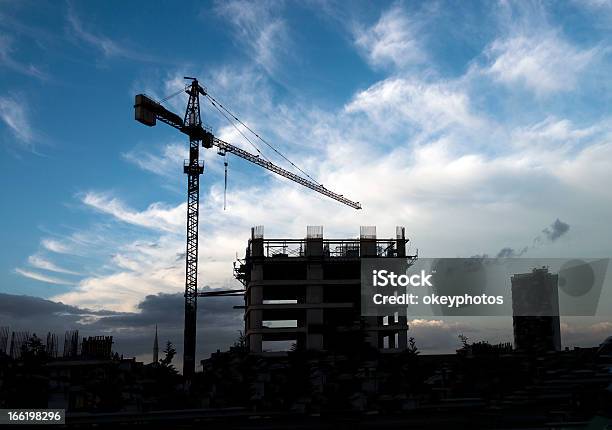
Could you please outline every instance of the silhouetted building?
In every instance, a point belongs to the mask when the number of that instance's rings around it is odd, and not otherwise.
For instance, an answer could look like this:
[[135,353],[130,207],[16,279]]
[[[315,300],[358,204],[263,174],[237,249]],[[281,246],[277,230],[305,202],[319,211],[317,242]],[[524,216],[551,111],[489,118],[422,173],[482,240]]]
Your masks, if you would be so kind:
[[135,358],[127,359],[110,356],[106,358],[74,358],[54,360],[45,364],[46,376],[48,383],[48,407],[65,409],[72,412],[81,411],[93,411],[141,410],[143,401],[143,392],[142,381],[143,363],[137,362]]
[[111,359],[113,338],[112,336],[99,336],[91,337],[91,336],[82,340],[81,355],[83,358],[107,360]]
[[549,273],[547,267],[533,269],[532,273],[516,274],[511,278],[512,288],[513,320],[514,342],[516,350],[541,352],[561,350],[558,292],[558,275]]
[[361,227],[360,239],[323,239],[323,226],[308,226],[306,239],[264,239],[263,226],[252,228],[252,236],[249,241],[244,262],[236,272],[237,278],[243,282],[246,288],[245,301],[245,335],[249,351],[253,353],[280,351],[288,348],[331,351],[346,348],[359,348],[364,341],[379,350],[398,351],[406,350],[408,325],[405,316],[393,315],[385,317],[361,317],[361,258],[406,257],[406,243],[404,227],[397,227],[395,239],[377,240],[375,227]]

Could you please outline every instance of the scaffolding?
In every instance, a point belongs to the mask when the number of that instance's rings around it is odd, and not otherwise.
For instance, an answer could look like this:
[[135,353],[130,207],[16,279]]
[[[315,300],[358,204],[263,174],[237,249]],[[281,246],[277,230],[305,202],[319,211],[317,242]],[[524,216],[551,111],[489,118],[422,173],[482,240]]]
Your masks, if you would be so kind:
[[48,332],[46,340],[46,345],[45,349],[47,356],[54,359],[58,357],[58,339],[57,335],[50,332]]
[[113,338],[112,336],[97,336],[91,337],[83,338],[82,342],[81,353],[82,358],[107,360],[111,358]]
[[65,336],[63,354],[63,358],[75,358],[79,356],[79,330],[69,330],[65,332]]
[[0,354],[6,354],[8,345],[9,333],[9,327],[0,327]]
[[24,347],[27,343],[30,338],[30,333],[26,331],[20,331],[18,332],[12,332],[11,338],[10,349],[10,357],[13,359],[17,359],[21,358]]

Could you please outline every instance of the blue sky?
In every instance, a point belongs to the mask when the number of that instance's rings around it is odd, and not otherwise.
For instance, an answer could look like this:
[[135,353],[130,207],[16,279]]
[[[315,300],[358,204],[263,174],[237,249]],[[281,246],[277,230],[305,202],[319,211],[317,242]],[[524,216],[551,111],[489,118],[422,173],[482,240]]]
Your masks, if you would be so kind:
[[[356,212],[230,157],[228,210],[222,211],[222,161],[213,150],[203,154],[207,169],[202,181],[200,286],[235,287],[230,264],[244,250],[251,225],[265,224],[267,236],[303,237],[307,225],[325,225],[325,236],[357,236],[359,225],[377,225],[380,236],[392,236],[396,225],[405,225],[414,245],[426,256],[494,255],[502,248],[522,249],[558,218],[571,227],[564,237],[529,248],[529,257],[610,256],[609,224],[612,214],[612,122],[610,116],[612,3],[602,0],[576,2],[264,2],[173,3],[169,2],[0,2],[0,176],[3,183],[0,266],[0,292],[48,298],[74,306],[132,312],[148,294],[181,292],[183,285],[184,212],[185,180],[181,170],[187,143],[184,137],[165,125],[149,129],[133,120],[133,96],[143,91],[159,99],[182,88],[184,76],[197,76],[222,102],[326,186],[363,203],[364,210]],[[250,148],[208,105],[203,108],[204,119],[223,140]],[[170,99],[168,107],[182,115],[186,98]],[[592,321],[583,330],[611,329],[608,321]]]

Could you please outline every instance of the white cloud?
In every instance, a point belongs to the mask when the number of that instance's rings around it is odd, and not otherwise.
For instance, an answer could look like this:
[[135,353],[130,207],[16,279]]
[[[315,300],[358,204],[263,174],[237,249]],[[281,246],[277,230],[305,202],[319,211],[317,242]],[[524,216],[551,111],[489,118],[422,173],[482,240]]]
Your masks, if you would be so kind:
[[138,51],[130,49],[126,47],[106,36],[101,34],[97,34],[85,28],[83,23],[70,4],[68,8],[67,20],[73,33],[77,38],[99,50],[105,57],[109,58],[116,57],[139,61],[158,61],[154,57],[143,52],[142,50]]
[[561,326],[562,345],[568,345],[586,347],[591,347],[601,344],[610,334],[612,330],[612,322],[608,321],[605,317],[596,317],[585,319],[574,317],[567,317],[562,320]]
[[509,318],[486,317],[486,330],[474,322],[474,319],[468,318],[453,318],[449,317],[444,320],[413,319],[408,321],[409,327],[408,335],[415,338],[416,344],[419,349],[422,353],[432,354],[439,353],[448,353],[460,348],[462,346],[458,335],[463,335],[467,336],[470,342],[486,341],[495,344],[495,343],[511,341],[512,337],[511,330],[512,324]]
[[358,29],[354,31],[355,43],[363,52],[369,63],[375,66],[381,66],[392,65],[400,67],[422,63],[428,58],[419,39],[420,32],[417,23],[409,19],[406,13],[400,6],[396,4],[384,12],[374,26],[364,29]]
[[36,268],[54,272],[59,273],[71,275],[80,275],[80,273],[67,269],[63,268],[48,260],[44,258],[39,255],[33,255],[28,258],[29,264]]
[[581,49],[563,38],[558,32],[548,30],[531,35],[523,34],[513,35],[495,40],[488,48],[486,52],[491,61],[486,71],[497,81],[507,85],[519,84],[534,92],[538,97],[554,93],[573,90],[577,85],[580,75],[594,59],[597,53],[597,48]]
[[286,22],[274,11],[280,4],[273,2],[259,2],[255,3],[244,0],[230,0],[216,3],[215,12],[225,18],[232,24],[237,42],[246,46],[248,55],[268,73],[273,76],[279,64],[280,56],[288,56],[290,42]]
[[588,328],[594,333],[595,333],[603,335],[609,335],[612,331],[612,322],[606,321],[602,322],[599,322],[592,325]]
[[459,324],[455,323],[450,323],[446,321],[440,320],[412,319],[414,320],[407,321],[409,325],[414,328],[421,327],[431,327],[449,329],[455,329],[460,330],[465,328]]
[[346,105],[345,111],[349,113],[363,113],[367,115],[372,123],[380,127],[387,132],[406,132],[406,126],[412,124],[418,131],[422,131],[428,134],[445,129],[451,126],[468,129],[479,128],[483,125],[483,120],[471,112],[469,95],[461,88],[456,87],[455,83],[442,81],[430,83],[415,79],[394,77],[383,80],[360,92]]
[[612,190],[606,184],[610,183],[612,168],[612,139],[608,138],[608,140],[589,145],[578,153],[575,157],[569,157],[560,161],[555,171],[556,176],[575,191],[600,198],[605,198],[608,202],[612,195]]
[[175,143],[164,145],[161,155],[140,149],[134,149],[122,154],[123,158],[144,170],[165,177],[175,177],[182,173],[182,161],[188,158],[188,151],[186,143],[181,144]]
[[122,56],[125,54],[122,48],[117,45],[114,41],[104,36],[94,34],[84,29],[82,22],[71,7],[69,7],[67,18],[72,29],[79,38],[101,50],[105,56]]
[[41,273],[23,269],[19,268],[15,268],[15,272],[22,276],[39,281],[52,284],[69,286],[70,285],[75,285],[75,282],[69,281],[54,277],[42,274]]
[[[155,237],[148,239],[127,240],[120,235],[116,235],[114,246],[115,252],[106,264],[107,270],[99,275],[93,274],[82,280],[70,291],[53,297],[58,300],[65,303],[78,304],[96,309],[107,308],[123,311],[135,311],[138,304],[147,295],[159,292],[176,293],[184,290],[184,268],[185,237],[182,233],[163,232]],[[226,263],[232,261],[237,250],[245,247],[245,240],[248,236],[248,227],[221,226],[219,217],[208,217],[209,213],[207,209],[203,208],[200,236],[200,258],[199,262],[200,288],[206,286],[232,288],[238,287],[232,279],[231,266]],[[168,208],[168,217],[172,216],[173,208]]]
[[109,274],[93,275],[81,280],[73,290],[54,296],[54,300],[58,300],[70,304],[79,304],[95,309],[109,308],[120,311],[137,311],[137,305],[145,296],[154,292],[174,293],[182,291],[184,283],[184,261],[178,257],[184,248],[182,241],[175,237],[165,236],[154,242],[131,242],[123,245],[119,239],[117,245],[119,249],[112,259],[113,267]]
[[85,205],[112,216],[118,220],[137,226],[171,232],[175,232],[182,231],[185,222],[183,214],[185,211],[185,204],[174,207],[159,202],[153,203],[144,211],[140,212],[134,210],[128,207],[120,200],[104,193],[88,192],[83,196],[82,201]]
[[14,56],[15,51],[13,38],[8,35],[0,33],[0,65],[22,74],[42,79],[46,79],[46,75],[33,64],[27,64],[17,60]]
[[514,131],[513,140],[516,144],[523,146],[532,146],[534,145],[541,146],[541,142],[555,145],[564,144],[569,146],[573,145],[596,134],[599,130],[593,126],[582,128],[575,127],[571,120],[565,119],[559,119],[552,116],[549,116],[540,122],[523,127],[520,127]]
[[24,106],[24,100],[19,101],[16,97],[9,96],[0,97],[0,117],[5,124],[6,124],[17,139],[23,144],[31,144],[34,137],[34,134]]
[[63,254],[67,254],[71,253],[70,247],[60,241],[54,239],[46,238],[41,241],[41,245],[46,249],[52,252]]
[[596,12],[606,11],[612,9],[612,0],[582,0],[574,2],[581,6],[585,6],[591,9]]

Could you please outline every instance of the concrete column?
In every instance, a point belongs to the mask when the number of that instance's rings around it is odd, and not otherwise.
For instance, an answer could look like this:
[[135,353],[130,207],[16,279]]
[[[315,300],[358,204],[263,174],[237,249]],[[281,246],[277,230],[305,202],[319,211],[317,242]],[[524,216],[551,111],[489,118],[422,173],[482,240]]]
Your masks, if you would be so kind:
[[264,255],[264,239],[262,238],[254,238],[256,239],[251,239],[250,248],[251,256],[254,257],[263,257]]
[[254,262],[252,267],[251,274],[251,281],[261,281],[264,279],[263,272],[263,264],[260,262]]
[[260,334],[251,334],[248,338],[249,348],[249,352],[255,353],[259,353],[262,352],[262,335]]
[[398,342],[397,348],[401,350],[407,349],[408,331],[407,316],[399,314],[398,317],[398,322],[396,323],[399,329]]
[[258,329],[262,328],[262,315],[263,311],[261,310],[251,310],[249,313],[249,328],[252,329]]
[[397,256],[400,257],[405,257],[406,255],[406,248],[405,231],[404,227],[400,226],[396,226],[396,244]]
[[366,342],[370,344],[373,348],[379,348],[378,332],[373,330],[368,330],[368,328],[372,328],[378,325],[377,321],[378,317],[373,316],[364,317],[365,322],[366,336]]
[[264,287],[260,285],[256,285],[258,286],[250,286],[249,291],[250,305],[259,305],[263,303],[263,289]]
[[[306,304],[322,304],[324,300],[324,288],[321,284],[323,277],[323,268],[321,260],[323,249],[323,241],[321,237],[314,239],[307,239],[307,254],[308,258],[307,269],[307,278],[310,284],[306,286]],[[324,346],[324,340],[322,331],[324,324],[324,316],[323,309],[308,309],[306,312],[306,349],[322,350]]]
[[376,257],[377,253],[376,244],[376,226],[360,226],[360,257]]
[[[251,309],[248,314],[248,318],[246,322],[247,326],[246,328],[247,332],[253,329],[262,329],[263,310],[255,310]],[[250,352],[262,352],[262,334],[249,334],[248,337],[249,344],[249,348]],[[255,289],[260,289],[263,287],[255,287]]]
[[388,345],[390,349],[392,349],[396,348],[395,335],[395,333],[389,333],[388,336],[389,341]]
[[305,255],[308,257],[322,257],[323,253],[323,238],[306,238],[306,250]]
[[[259,310],[248,309],[248,306],[263,304],[264,291],[264,287],[260,285],[250,285],[248,288],[248,302],[247,306],[248,312],[248,317],[245,321],[245,332],[247,333],[252,329],[258,329],[262,328],[263,311]],[[262,334],[249,334],[248,341],[249,351],[255,353],[262,352]],[[263,280],[263,264],[260,262],[254,262],[251,271],[251,284],[256,283]],[[263,257],[263,239],[251,239],[251,255]]]
[[[306,328],[307,332],[306,339],[306,345],[307,349],[312,349],[319,350],[323,349],[323,335],[321,331],[323,327],[324,321],[323,309],[319,308],[320,309],[307,309],[306,314]],[[323,301],[323,285],[308,285],[306,288],[306,304],[321,304]],[[309,273],[312,273],[311,268],[309,264]],[[319,271],[315,267],[314,272]],[[321,264],[318,264],[319,268],[320,269]]]
[[362,258],[365,257],[375,257],[377,256],[376,243],[376,239],[367,239],[361,238],[360,241],[360,255]]
[[407,348],[407,331],[405,330],[400,330],[398,336],[398,344],[396,347],[401,350],[406,350]]
[[307,309],[307,332],[306,345],[307,349],[319,350],[323,349],[323,334],[319,332],[323,327],[323,309]]

